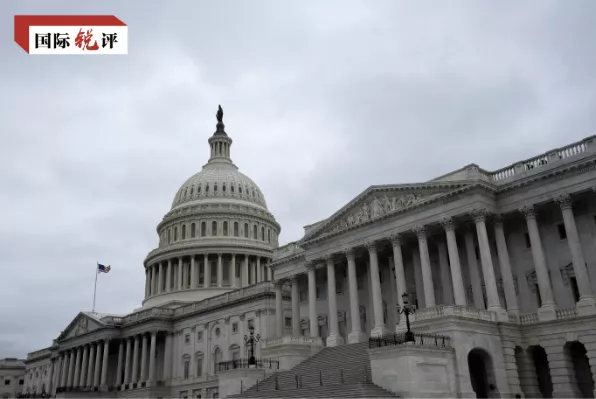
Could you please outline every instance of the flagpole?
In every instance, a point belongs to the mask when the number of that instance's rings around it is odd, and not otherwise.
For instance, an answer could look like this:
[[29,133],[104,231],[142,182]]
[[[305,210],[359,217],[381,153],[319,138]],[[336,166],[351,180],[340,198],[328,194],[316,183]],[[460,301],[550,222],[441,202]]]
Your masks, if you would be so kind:
[[96,290],[97,284],[98,268],[99,266],[98,261],[96,266],[95,273],[95,283],[94,288],[93,305],[92,312],[93,314],[95,310],[96,296]]

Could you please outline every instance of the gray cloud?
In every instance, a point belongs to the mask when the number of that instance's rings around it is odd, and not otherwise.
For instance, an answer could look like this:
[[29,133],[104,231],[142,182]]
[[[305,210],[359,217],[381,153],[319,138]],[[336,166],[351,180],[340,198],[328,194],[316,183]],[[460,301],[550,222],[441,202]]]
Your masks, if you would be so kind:
[[[591,38],[596,37],[596,3],[591,1],[493,2],[298,1],[282,2],[257,0],[208,2],[106,1],[100,3],[20,1],[0,3],[0,52],[0,231],[0,303],[0,356],[20,356],[49,344],[80,310],[91,309],[95,261],[111,263],[114,271],[98,277],[98,311],[126,314],[139,305],[144,291],[143,258],[157,244],[156,225],[169,209],[176,189],[208,160],[207,139],[214,130],[214,111],[219,102],[224,106],[226,127],[233,140],[232,157],[241,170],[260,184],[271,210],[282,225],[282,243],[300,238],[303,226],[327,217],[369,185],[424,181],[474,161],[486,169],[496,169],[594,133],[596,97],[596,59]],[[28,57],[11,39],[13,14],[115,14],[130,26],[130,55],[122,57]]]

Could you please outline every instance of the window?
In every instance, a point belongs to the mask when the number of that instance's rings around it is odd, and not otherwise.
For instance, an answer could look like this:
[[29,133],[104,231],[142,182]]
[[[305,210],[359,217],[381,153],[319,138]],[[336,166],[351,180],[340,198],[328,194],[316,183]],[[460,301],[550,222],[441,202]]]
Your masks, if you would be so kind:
[[336,294],[343,294],[343,282],[342,278],[337,278],[336,281]]
[[244,237],[246,238],[250,237],[248,236],[249,232],[249,227],[248,223],[245,223],[244,226]]
[[231,184],[230,189],[233,194],[235,192],[235,188],[234,185],[232,185]]
[[234,237],[238,237],[239,235],[239,226],[238,222],[234,222],[234,228],[233,226],[234,232]]
[[186,239],[186,225],[182,225],[181,233],[182,237],[180,238],[185,239]]
[[526,247],[527,249],[531,248],[531,242],[530,237],[528,233],[525,233],[524,235]]
[[558,232],[559,236],[560,239],[563,240],[567,239],[566,229],[565,228],[564,224],[558,224],[557,227]]
[[268,231],[268,243],[271,243],[271,232],[269,228]]
[[201,235],[202,237],[206,236],[206,222],[202,222],[201,225]]
[[255,225],[253,225],[253,239],[256,239],[254,240],[258,239],[257,228],[257,226]]
[[217,236],[217,222],[215,221],[212,222],[211,231],[211,235],[213,236]]
[[261,229],[261,240],[264,241],[265,241],[265,230],[263,226]]
[[238,331],[238,323],[236,322],[232,324],[232,333],[237,333]]
[[197,189],[197,193],[201,193],[201,185],[200,183]]
[[11,381],[10,379],[6,379],[5,381],[5,385],[10,385]]
[[570,279],[570,283],[572,291],[573,299],[574,297],[575,302],[578,302],[580,298],[580,296],[577,281],[576,277],[571,277]]
[[24,385],[24,380],[22,379],[19,380],[19,385]]
[[205,189],[205,193],[208,193],[209,191],[209,183],[206,183]]
[[213,191],[216,192],[218,191],[218,188],[217,183],[214,183],[214,186]]
[[171,229],[168,229],[167,234],[169,244],[170,243],[172,242],[171,237]]
[[189,344],[190,342],[190,336],[191,335],[187,334],[185,336],[185,344]]
[[201,377],[202,375],[203,361],[203,357],[202,355],[198,357],[197,356],[196,367],[196,375],[197,377]]
[[308,290],[306,289],[304,289],[299,292],[300,302],[307,302],[308,298]]
[[194,187],[195,186],[191,187],[191,190],[190,192],[191,198],[194,192]]
[[326,299],[326,290],[324,286],[319,286],[317,287],[316,288],[316,295],[317,299]]
[[189,370],[190,362],[189,360],[185,360],[184,363],[184,379],[188,379],[189,377]]
[[217,328],[216,327],[215,332],[216,337],[220,337],[221,332],[219,328]]
[[292,318],[290,317],[285,317],[285,327],[292,327]]
[[254,319],[248,319],[248,321],[247,323],[249,330],[251,327],[254,328]]
[[228,223],[229,222],[225,221],[223,223],[223,234],[224,236],[228,236]]
[[178,226],[174,227],[174,241],[177,241],[178,237],[178,231],[177,227]]
[[191,238],[194,238],[196,235],[196,227],[195,223],[192,223],[191,226]]
[[242,194],[242,186],[239,185],[238,188],[239,193]]
[[203,339],[203,331],[198,331],[197,334],[197,341],[202,341]]
[[222,185],[222,191],[225,192],[226,192],[226,185],[224,182]]

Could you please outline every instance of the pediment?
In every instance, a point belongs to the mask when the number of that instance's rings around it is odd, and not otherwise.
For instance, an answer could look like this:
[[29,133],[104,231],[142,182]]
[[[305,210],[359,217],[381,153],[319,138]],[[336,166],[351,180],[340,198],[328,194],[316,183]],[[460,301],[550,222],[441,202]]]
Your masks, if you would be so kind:
[[433,200],[448,193],[469,185],[464,183],[423,183],[425,184],[379,186],[372,186],[363,192],[331,217],[319,225],[304,237],[302,241],[306,241],[344,231],[403,211]]
[[99,321],[82,312],[81,312],[72,321],[63,332],[59,335],[58,340],[63,340],[73,338],[99,329],[103,327],[103,324]]

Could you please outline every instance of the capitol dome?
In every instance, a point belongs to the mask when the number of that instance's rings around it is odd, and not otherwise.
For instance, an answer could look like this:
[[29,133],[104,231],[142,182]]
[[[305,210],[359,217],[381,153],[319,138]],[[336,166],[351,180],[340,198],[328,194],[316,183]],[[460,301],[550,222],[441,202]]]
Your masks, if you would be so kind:
[[188,178],[177,191],[170,210],[158,225],[159,245],[145,258],[146,284],[144,307],[200,301],[209,297],[272,279],[272,274],[267,265],[271,260],[273,249],[277,247],[280,227],[268,210],[266,200],[260,188],[233,163],[230,154],[232,139],[227,135],[223,122],[223,112],[220,106],[217,115],[216,132],[209,138],[210,158],[201,171]]

